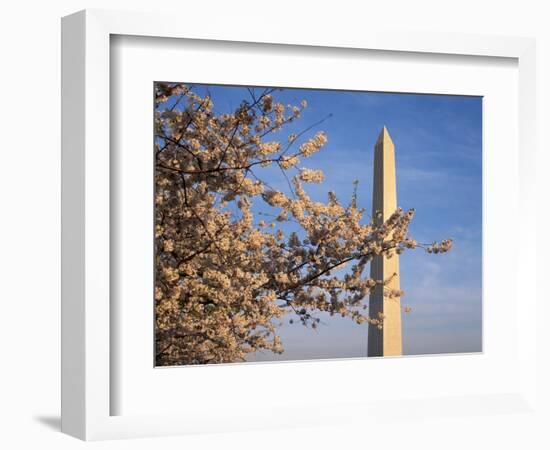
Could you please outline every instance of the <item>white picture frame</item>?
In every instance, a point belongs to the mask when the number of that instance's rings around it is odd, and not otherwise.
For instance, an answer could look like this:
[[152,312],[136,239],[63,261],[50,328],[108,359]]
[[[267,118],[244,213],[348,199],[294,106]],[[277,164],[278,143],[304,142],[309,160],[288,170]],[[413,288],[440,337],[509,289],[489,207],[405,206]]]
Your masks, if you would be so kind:
[[[346,34],[331,35],[315,30],[286,30],[283,38],[275,29],[244,29],[228,25],[207,29],[189,20],[184,27],[171,15],[88,10],[64,17],[62,24],[62,125],[62,414],[62,430],[66,433],[87,440],[156,436],[215,431],[303,425],[339,420],[356,420],[376,414],[394,415],[392,405],[401,399],[350,402],[300,405],[281,403],[269,411],[241,417],[223,404],[208,417],[186,413],[112,415],[111,399],[115,388],[111,378],[111,339],[114,326],[110,319],[110,273],[111,239],[110,186],[116,176],[110,169],[110,40],[112,35],[154,37],[247,43],[295,45],[318,48],[370,50],[419,54],[438,54],[511,58],[517,60],[519,81],[518,116],[519,144],[519,180],[515,194],[522,200],[514,211],[523,218],[518,226],[521,231],[531,235],[536,221],[533,172],[535,164],[535,44],[533,39],[426,33],[399,33],[380,30],[350,30]],[[513,389],[501,393],[477,394],[458,399],[426,395],[424,400],[402,399],[411,414],[424,407],[437,404],[442,413],[460,410],[462,414],[491,413],[505,405],[519,412],[536,408],[536,331],[527,314],[538,307],[535,283],[522,287],[522,309],[517,311],[518,376]],[[536,255],[534,246],[517,247],[517,279],[529,277],[535,270]],[[258,371],[274,370],[274,366],[256,366]],[[312,364],[299,370],[312,371]]]

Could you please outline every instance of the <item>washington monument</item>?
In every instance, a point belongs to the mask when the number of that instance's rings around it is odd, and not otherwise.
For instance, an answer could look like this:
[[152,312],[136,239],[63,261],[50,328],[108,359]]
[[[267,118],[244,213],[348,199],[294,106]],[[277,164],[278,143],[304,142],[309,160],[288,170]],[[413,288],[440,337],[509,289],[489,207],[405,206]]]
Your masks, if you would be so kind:
[[[399,296],[395,298],[384,297],[384,288],[400,290],[399,260],[396,253],[391,259],[383,255],[376,256],[371,263],[371,278],[377,280],[390,280],[386,286],[377,285],[371,293],[369,300],[369,315],[376,320],[381,312],[384,317],[383,326],[381,330],[375,325],[369,324],[368,339],[368,356],[393,356],[402,355],[401,304]],[[373,220],[378,224],[385,222],[397,209],[396,192],[396,179],[394,145],[385,126],[381,132],[375,145],[374,158],[373,207]]]

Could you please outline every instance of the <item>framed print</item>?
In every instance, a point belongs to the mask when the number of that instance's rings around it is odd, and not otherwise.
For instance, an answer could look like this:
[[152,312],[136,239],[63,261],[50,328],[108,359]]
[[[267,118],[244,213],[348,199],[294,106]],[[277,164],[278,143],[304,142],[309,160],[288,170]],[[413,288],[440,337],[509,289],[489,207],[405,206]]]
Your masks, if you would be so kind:
[[87,11],[63,18],[63,414],[62,431],[86,440],[333,423],[338,421],[391,420],[437,405],[437,410],[469,415],[499,411],[503,404],[517,413],[529,410],[535,397],[535,333],[528,316],[537,307],[535,288],[519,281],[533,272],[534,248],[509,242],[509,236],[525,233],[534,225],[529,169],[533,166],[534,88],[534,44],[530,39],[441,34],[390,33],[380,30],[327,36],[322,33],[257,34],[229,27],[209,31],[193,26],[182,29],[177,20],[165,15]]

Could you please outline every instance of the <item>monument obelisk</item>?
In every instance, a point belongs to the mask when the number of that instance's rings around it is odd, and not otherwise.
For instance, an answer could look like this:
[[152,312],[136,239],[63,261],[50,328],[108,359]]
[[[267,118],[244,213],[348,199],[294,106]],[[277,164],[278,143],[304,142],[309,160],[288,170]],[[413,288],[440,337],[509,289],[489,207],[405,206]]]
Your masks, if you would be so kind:
[[[400,289],[399,262],[398,255],[394,254],[391,258],[383,255],[376,256],[371,263],[371,278],[377,280],[390,280],[386,286],[377,285],[370,294],[369,303],[369,316],[374,319],[379,319],[379,313],[383,314],[383,324],[381,330],[377,325],[369,324],[368,337],[368,356],[396,356],[402,354],[401,313],[401,303],[399,297],[390,298],[384,295],[384,290]],[[377,223],[384,223],[397,209],[396,190],[395,151],[393,142],[385,126],[381,132],[375,145],[374,158],[373,213],[373,220]]]

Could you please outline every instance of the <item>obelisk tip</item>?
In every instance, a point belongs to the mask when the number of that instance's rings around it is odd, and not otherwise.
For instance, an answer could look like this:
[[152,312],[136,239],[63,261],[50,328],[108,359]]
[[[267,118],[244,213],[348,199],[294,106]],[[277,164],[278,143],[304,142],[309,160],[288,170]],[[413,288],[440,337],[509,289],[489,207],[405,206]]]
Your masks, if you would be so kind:
[[377,140],[377,144],[378,144],[389,141],[389,142],[393,143],[388,130],[386,126],[384,125],[381,131]]

